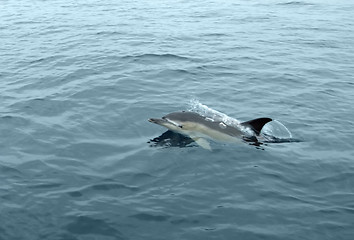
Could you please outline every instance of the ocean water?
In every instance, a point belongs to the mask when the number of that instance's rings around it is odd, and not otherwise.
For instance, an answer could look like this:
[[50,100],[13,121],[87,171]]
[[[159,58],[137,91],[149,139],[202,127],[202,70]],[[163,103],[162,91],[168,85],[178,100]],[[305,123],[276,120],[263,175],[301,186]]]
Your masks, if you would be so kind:
[[[100,239],[271,239],[353,239],[354,233],[354,64],[354,42],[353,1],[287,0],[248,1],[244,0],[228,1],[161,1],[27,0],[14,1],[2,0],[0,4],[0,183],[0,239],[60,239],[65,240]],[[160,117],[174,111],[189,110],[192,99],[240,121],[261,117],[271,117],[284,125],[299,142],[266,144],[259,148],[245,144],[212,143],[212,152],[192,143],[186,147],[150,146],[149,140],[160,135],[166,130],[147,121],[150,117]]]

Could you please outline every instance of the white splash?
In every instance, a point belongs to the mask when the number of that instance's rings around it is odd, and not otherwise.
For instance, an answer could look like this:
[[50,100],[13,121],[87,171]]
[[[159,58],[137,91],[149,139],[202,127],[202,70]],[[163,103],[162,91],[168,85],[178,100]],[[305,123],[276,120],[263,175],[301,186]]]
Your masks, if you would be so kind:
[[245,134],[250,136],[254,135],[254,132],[250,129],[241,125],[241,122],[234,118],[230,117],[229,116],[225,114],[215,110],[199,102],[199,100],[193,99],[192,99],[189,104],[189,111],[195,112],[203,116],[208,118],[208,120],[216,121],[220,121],[227,125],[232,126],[241,130]]
[[270,122],[263,127],[262,132],[267,135],[275,137],[279,139],[291,139],[293,138],[291,133],[281,122],[277,120],[272,120],[274,121]]

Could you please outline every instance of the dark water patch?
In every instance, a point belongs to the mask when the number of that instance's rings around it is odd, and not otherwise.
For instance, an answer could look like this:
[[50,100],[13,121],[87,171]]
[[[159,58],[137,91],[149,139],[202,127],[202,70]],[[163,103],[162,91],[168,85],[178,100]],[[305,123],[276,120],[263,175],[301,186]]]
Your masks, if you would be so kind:
[[15,112],[25,114],[28,116],[35,116],[52,117],[59,116],[73,108],[77,106],[74,102],[65,100],[61,100],[48,98],[32,98],[34,99],[29,99],[24,101],[18,102],[10,106],[13,111],[17,111]]
[[282,193],[279,191],[272,191],[266,190],[268,191],[264,191],[259,195],[263,198],[270,199],[276,198],[279,200],[278,204],[279,208],[280,206],[284,206],[289,203],[289,205],[291,201],[292,206],[295,207],[303,206],[303,207],[307,206],[311,206],[311,205],[313,202],[306,199],[300,196],[290,195],[286,195]]
[[31,176],[35,178],[35,179],[39,177],[39,176],[43,176],[42,177],[49,173],[54,174],[54,173],[59,174],[59,172],[58,172],[44,161],[37,157],[36,159],[28,160],[29,161],[24,161],[18,164],[16,168],[20,171],[25,173],[27,177],[28,176]]
[[57,156],[62,157],[66,157],[80,159],[86,161],[102,159],[106,157],[111,156],[118,153],[119,149],[118,145],[114,144],[115,143],[91,142],[86,142],[74,143],[74,142],[69,145],[65,146],[62,148],[55,151]]
[[121,57],[124,59],[128,59],[133,61],[150,63],[151,64],[157,64],[166,61],[187,61],[191,60],[191,58],[179,55],[166,53],[167,54],[146,54],[127,56]]
[[[0,217],[2,224],[1,224],[3,231],[0,238],[9,239],[37,239],[41,232],[47,231],[43,229],[51,225],[44,223],[40,217],[40,214],[36,214],[25,208],[20,209],[5,209],[2,213]],[[20,230],[18,226],[22,226]]]
[[57,233],[41,234],[39,238],[42,239],[50,239],[67,240],[77,240],[81,239],[72,234],[68,233],[63,233],[55,232]]
[[318,211],[318,212],[328,214],[334,215],[349,214],[353,214],[354,212],[354,207],[344,206],[331,206],[329,207],[320,208]]
[[182,78],[190,75],[195,75],[197,74],[189,70],[183,69],[166,69],[161,71],[155,76],[157,77],[161,76],[161,77],[173,75],[177,75]]
[[72,197],[81,197],[85,195],[96,194],[100,191],[108,192],[109,191],[116,191],[123,192],[121,191],[135,192],[139,190],[139,188],[137,187],[127,185],[119,183],[111,182],[106,182],[104,183],[98,183],[83,187],[78,190],[68,192],[68,195]]
[[70,223],[66,224],[63,228],[67,231],[73,234],[78,235],[90,235],[98,237],[101,236],[108,236],[113,237],[116,239],[123,239],[123,234],[117,229],[111,223],[106,220],[94,218],[95,217],[85,216],[84,216],[73,217]]
[[[236,77],[237,70],[237,66],[225,66],[219,63],[211,63],[207,64],[201,64],[196,66],[195,68],[198,73],[201,73],[206,72],[214,74],[218,76],[220,75],[229,74],[235,74],[232,76]],[[247,56],[249,57],[244,57],[250,60],[253,57]]]
[[141,181],[148,180],[152,178],[154,178],[156,177],[148,173],[142,172],[139,173],[135,173],[129,174],[131,177],[133,181]]
[[90,187],[94,190],[103,191],[116,190],[125,189],[133,191],[137,191],[139,189],[134,187],[129,187],[123,184],[111,183],[107,183],[103,184],[97,184]]
[[[84,79],[88,80],[89,78],[93,79],[97,79],[100,74],[96,69],[87,68],[83,66],[77,66],[77,68],[73,71],[68,72],[63,79],[62,82],[66,82],[72,84],[73,80],[76,81]],[[81,81],[80,83],[82,83]]]
[[172,224],[181,225],[185,224],[187,225],[191,225],[200,224],[200,220],[198,219],[193,219],[193,217],[186,217],[184,218],[177,218],[170,221]]
[[78,197],[82,197],[83,195],[84,194],[80,192],[82,191],[70,191],[72,192],[68,192],[68,195],[72,197],[76,197],[74,198]]
[[13,177],[18,178],[22,177],[23,176],[23,172],[16,168],[17,167],[12,167],[4,165],[0,163],[0,175],[3,176],[7,176],[13,178]]
[[29,25],[36,24],[38,25],[43,23],[40,21],[32,20],[28,21],[24,20],[18,20],[20,21],[15,21],[14,24],[17,25]]
[[29,65],[45,64],[48,64],[54,61],[58,61],[56,60],[66,57],[65,55],[56,55],[54,56],[47,56],[43,57],[43,56],[39,58],[35,59],[29,61]]
[[28,188],[33,189],[45,189],[58,188],[62,186],[64,184],[60,183],[37,183],[35,184],[31,184],[27,186]]
[[314,4],[309,2],[301,1],[291,1],[287,2],[277,3],[277,5],[284,6],[312,6],[316,4]]
[[100,35],[108,35],[106,36],[117,35],[122,36],[127,35],[127,32],[123,31],[117,31],[111,30],[113,31],[100,31],[95,34]]
[[165,215],[158,215],[146,213],[138,213],[140,214],[131,215],[130,217],[140,220],[145,221],[163,222],[169,221],[167,220],[171,218],[171,216]]
[[290,180],[287,176],[286,176],[280,173],[282,172],[278,171],[280,172],[274,171],[272,171],[268,170],[267,172],[263,172],[262,175],[263,175],[267,178],[282,182],[293,183],[294,183],[291,178]]
[[6,126],[7,131],[8,130],[12,128],[10,127],[9,126],[9,125],[15,127],[19,127],[28,125],[30,122],[29,120],[24,117],[17,115],[7,115],[7,114],[5,115],[0,117],[1,126]]
[[[334,221],[328,220],[323,220],[318,223],[318,228],[325,229],[327,231],[342,231],[347,229],[351,227],[351,224],[349,223],[339,223]],[[348,238],[344,238],[342,239],[346,239]]]
[[209,37],[214,38],[214,37],[219,38],[229,37],[233,35],[231,35],[226,33],[219,32],[221,33],[206,33],[201,36],[205,37]]
[[314,183],[329,183],[329,182],[338,184],[342,182],[350,183],[354,183],[354,172],[343,172],[339,173],[329,174],[326,176],[321,177],[314,180]]

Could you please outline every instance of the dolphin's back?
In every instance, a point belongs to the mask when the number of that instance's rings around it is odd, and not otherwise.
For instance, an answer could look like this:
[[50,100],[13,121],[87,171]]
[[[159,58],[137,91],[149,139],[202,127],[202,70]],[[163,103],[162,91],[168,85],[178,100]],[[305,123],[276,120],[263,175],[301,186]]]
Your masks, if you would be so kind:
[[187,122],[187,121],[192,122],[196,122],[200,123],[204,121],[205,121],[205,117],[202,116],[197,113],[193,112],[188,112],[184,111],[182,112],[175,112],[165,115],[167,116],[162,117],[163,119],[166,118],[174,121],[178,121]]
[[[186,122],[192,122],[203,125],[209,128],[223,133],[232,136],[239,137],[244,134],[241,130],[235,127],[227,125],[223,122],[219,121],[213,121],[215,120],[200,115],[200,114],[193,112],[188,112],[184,111],[182,112],[177,112],[171,113],[163,117],[169,119],[173,121]],[[240,124],[241,126],[251,128],[257,136],[259,135],[261,130],[265,124],[273,120],[269,118],[259,118],[257,119],[251,120]]]
[[220,121],[214,121],[213,119],[202,116],[200,114],[193,112],[175,112],[167,115],[163,117],[169,119],[173,121],[186,122],[190,122],[200,124],[206,126],[206,127],[211,129],[228,135],[237,137],[243,134],[242,133],[239,129],[238,129],[234,127],[226,125],[226,124]]

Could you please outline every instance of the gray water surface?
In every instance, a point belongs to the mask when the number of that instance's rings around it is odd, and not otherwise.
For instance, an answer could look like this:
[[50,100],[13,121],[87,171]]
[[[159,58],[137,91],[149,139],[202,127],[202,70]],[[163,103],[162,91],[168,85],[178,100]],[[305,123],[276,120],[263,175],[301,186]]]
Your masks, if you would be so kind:
[[[354,1],[286,1],[282,0],[260,1],[114,1],[73,0],[55,1],[30,0],[14,1],[6,0],[0,2],[0,183],[0,239],[165,239],[295,239],[352,239],[354,234],[354,130],[354,66],[354,30],[353,17]],[[160,117],[174,111],[187,110],[191,99],[196,99],[209,107],[242,121],[260,117],[270,117],[283,123],[300,142],[294,143],[268,144],[261,149],[245,144],[212,143],[213,151],[208,151],[194,144],[184,148],[152,147],[147,142],[166,130],[147,121],[150,117]]]

